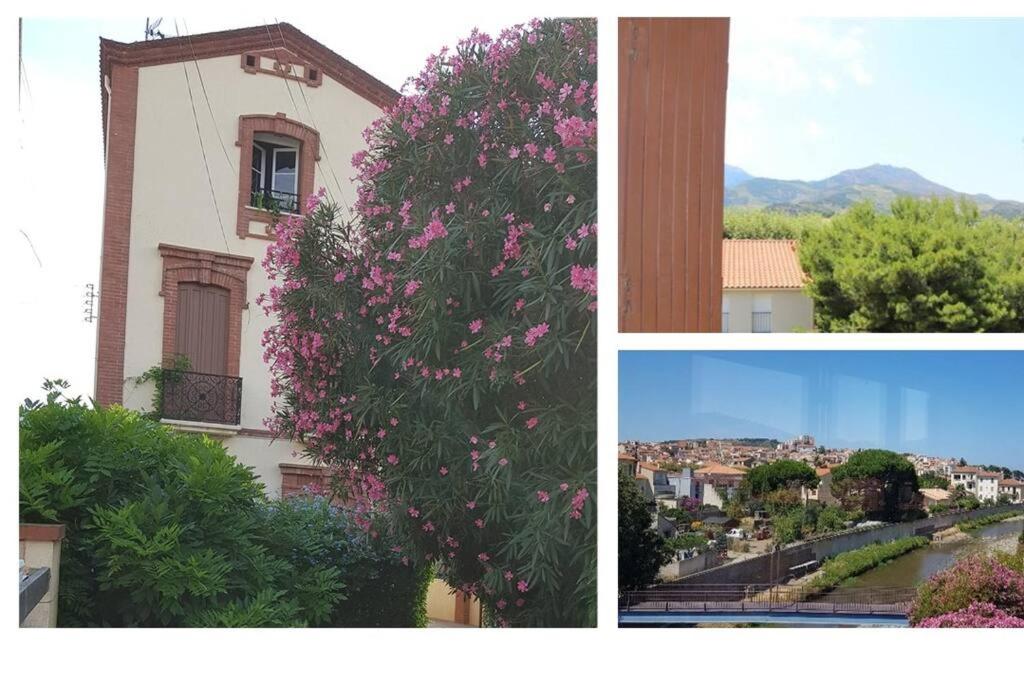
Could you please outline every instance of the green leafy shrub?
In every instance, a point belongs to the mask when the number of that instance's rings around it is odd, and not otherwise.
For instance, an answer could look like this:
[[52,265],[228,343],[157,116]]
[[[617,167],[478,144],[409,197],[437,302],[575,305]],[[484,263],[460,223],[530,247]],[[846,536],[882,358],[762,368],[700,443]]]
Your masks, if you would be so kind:
[[816,522],[816,531],[819,533],[828,533],[842,530],[845,526],[849,516],[838,506],[826,506],[819,512]]
[[221,444],[206,437],[179,433],[123,408],[93,409],[78,399],[63,399],[58,391],[51,391],[45,403],[29,403],[20,411],[20,513],[22,522],[62,522],[68,527],[62,555],[58,622],[64,626],[275,626],[330,625],[337,617],[337,605],[349,595],[372,590],[373,569],[366,564],[398,565],[392,553],[363,551],[355,539],[343,548],[358,548],[357,560],[347,565],[306,553],[324,540],[303,536],[297,526],[279,532],[274,511],[291,504],[268,504],[254,475],[228,455]]
[[294,496],[262,505],[259,541],[275,556],[288,558],[297,571],[298,585],[309,585],[308,595],[312,598],[318,593],[316,570],[325,566],[337,568],[345,584],[344,599],[334,604],[325,617],[325,622],[332,626],[407,626],[426,626],[426,592],[433,577],[432,567],[428,565],[417,567],[402,562],[394,538],[367,535],[346,511],[334,506],[324,496]]

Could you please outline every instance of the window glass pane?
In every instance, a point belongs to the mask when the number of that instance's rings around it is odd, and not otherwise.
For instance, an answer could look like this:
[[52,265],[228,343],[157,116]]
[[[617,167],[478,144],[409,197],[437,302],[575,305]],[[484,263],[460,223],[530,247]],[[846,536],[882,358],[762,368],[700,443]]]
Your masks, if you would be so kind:
[[296,170],[297,154],[295,150],[275,150],[274,159],[274,169],[275,173],[290,173],[294,174]]

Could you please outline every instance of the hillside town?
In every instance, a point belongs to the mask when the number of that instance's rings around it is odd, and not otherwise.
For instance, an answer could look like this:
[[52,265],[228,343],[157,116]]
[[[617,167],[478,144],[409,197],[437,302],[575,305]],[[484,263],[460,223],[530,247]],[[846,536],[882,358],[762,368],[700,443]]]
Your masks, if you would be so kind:
[[[661,580],[670,580],[729,562],[765,553],[786,544],[850,528],[880,524],[880,518],[870,514],[869,505],[857,497],[853,506],[838,496],[833,486],[833,473],[861,451],[823,446],[810,434],[784,441],[758,438],[712,439],[685,439],[657,442],[620,442],[618,452],[620,477],[634,480],[652,513],[652,525],[672,552],[659,574]],[[916,485],[903,487],[898,507],[903,520],[952,511],[1024,502],[1024,473],[999,467],[969,464],[963,459],[908,453],[893,457],[906,459],[916,475]],[[792,481],[767,496],[751,495],[750,475],[755,469],[799,468],[805,472],[803,481]]]

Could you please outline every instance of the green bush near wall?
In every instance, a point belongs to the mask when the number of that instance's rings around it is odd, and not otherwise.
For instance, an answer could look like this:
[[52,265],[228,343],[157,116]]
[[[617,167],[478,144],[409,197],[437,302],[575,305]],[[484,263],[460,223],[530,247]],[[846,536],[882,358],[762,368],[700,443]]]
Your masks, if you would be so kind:
[[20,411],[20,521],[65,524],[68,528],[61,563],[58,623],[63,626],[423,626],[428,572],[406,568],[386,538],[370,539],[344,511],[333,508],[323,499],[268,501],[257,478],[210,438],[176,432],[125,408],[95,408],[61,395],[64,383],[48,383],[45,403],[28,402]]

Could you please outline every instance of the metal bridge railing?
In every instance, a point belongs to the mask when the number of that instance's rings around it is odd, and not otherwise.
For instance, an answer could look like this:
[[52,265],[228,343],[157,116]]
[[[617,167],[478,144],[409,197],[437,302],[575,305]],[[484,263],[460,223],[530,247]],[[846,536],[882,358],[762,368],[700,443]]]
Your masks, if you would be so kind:
[[634,612],[778,612],[883,614],[905,614],[917,591],[912,587],[839,588],[827,591],[809,586],[758,584],[710,584],[706,585],[682,586],[677,589],[646,590],[626,592],[620,598],[619,611]]

